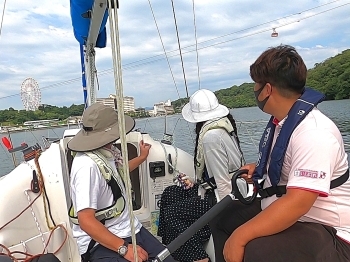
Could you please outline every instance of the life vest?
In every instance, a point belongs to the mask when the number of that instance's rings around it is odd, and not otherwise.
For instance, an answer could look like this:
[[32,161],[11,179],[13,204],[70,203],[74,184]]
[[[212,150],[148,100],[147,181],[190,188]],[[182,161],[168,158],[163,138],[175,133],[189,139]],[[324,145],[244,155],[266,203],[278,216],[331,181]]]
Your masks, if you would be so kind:
[[[112,153],[105,149],[100,149],[89,152],[83,152],[88,156],[95,162],[99,169],[99,170],[109,186],[110,186],[113,194],[113,204],[107,207],[102,209],[95,212],[95,216],[97,220],[103,222],[118,216],[124,211],[125,207],[125,200],[122,193],[122,186],[119,181],[123,181],[123,172],[121,168],[117,168],[119,174],[116,174],[115,169],[111,167],[107,159],[108,158],[112,157]],[[73,205],[70,206],[69,212],[69,216],[73,224],[79,225],[78,218],[74,210]],[[122,177],[119,180],[117,176]]]
[[[274,117],[271,117],[269,122],[267,125],[260,141],[258,159],[253,177],[254,184],[262,198],[271,196],[276,194],[278,197],[286,193],[286,186],[277,186],[280,180],[284,158],[292,134],[295,129],[312,110],[315,106],[324,100],[325,96],[319,92],[306,87],[304,92],[299,99],[295,102],[290,110],[277,138],[272,151],[271,150],[272,143],[276,126],[274,122]],[[266,170],[272,185],[272,187],[262,189],[261,183],[260,185],[258,181],[264,178]],[[349,176],[348,172],[341,177],[341,182],[345,178]],[[331,184],[331,188],[339,185],[339,180],[335,183]],[[270,155],[269,169],[267,171],[267,163]]]
[[[214,177],[209,177],[205,167],[204,151],[203,146],[203,137],[209,130],[221,128],[225,130],[231,136],[235,136],[234,129],[231,123],[227,117],[222,117],[224,118],[216,119],[211,121],[207,121],[203,126],[200,131],[198,139],[195,166],[195,175],[197,182],[200,186],[198,190],[198,196],[199,194],[202,198],[207,190],[213,190],[217,188]],[[235,137],[239,151],[241,151],[236,137]],[[241,162],[244,162],[242,151],[241,154]],[[233,170],[230,172],[234,172]]]

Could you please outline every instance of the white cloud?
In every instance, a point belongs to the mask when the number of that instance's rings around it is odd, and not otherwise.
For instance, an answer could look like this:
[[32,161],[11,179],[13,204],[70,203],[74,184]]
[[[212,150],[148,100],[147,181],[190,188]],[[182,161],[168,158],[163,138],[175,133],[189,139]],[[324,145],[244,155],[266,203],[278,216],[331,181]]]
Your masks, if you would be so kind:
[[[303,57],[308,68],[350,47],[350,30],[349,1],[309,1],[305,0],[285,1],[222,0],[218,1],[195,1],[196,26],[198,41],[198,53],[201,87],[215,90],[251,81],[249,74],[249,65],[268,47],[283,43],[295,46]],[[61,106],[82,103],[81,75],[79,46],[73,35],[70,18],[69,1],[35,1],[14,0],[7,2],[0,42],[0,75],[1,79],[0,100],[0,110],[11,106],[18,109],[22,108],[19,92],[21,84],[26,77],[34,77],[42,90],[42,102]],[[123,72],[124,95],[135,96],[136,106],[150,106],[159,101],[170,99],[175,100],[178,96],[161,44],[148,1],[134,0],[120,2],[119,17],[120,38]],[[197,55],[195,48],[192,1],[179,0],[174,2],[188,89],[190,95],[198,89]],[[184,97],[186,93],[172,12],[171,1],[151,0],[152,6],[180,96]],[[96,50],[97,56],[96,61],[100,86],[99,96],[104,97],[115,92],[114,85],[110,44],[109,38],[107,48]],[[280,35],[276,38],[270,38],[273,27]]]

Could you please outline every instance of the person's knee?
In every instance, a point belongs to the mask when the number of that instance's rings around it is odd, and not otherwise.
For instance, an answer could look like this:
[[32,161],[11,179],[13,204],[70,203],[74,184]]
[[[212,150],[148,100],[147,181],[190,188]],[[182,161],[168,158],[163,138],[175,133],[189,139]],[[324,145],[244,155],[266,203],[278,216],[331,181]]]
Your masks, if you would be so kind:
[[244,257],[244,261],[257,261],[257,258],[261,256],[261,252],[262,246],[259,244],[261,244],[260,239],[255,239],[248,242],[249,243],[245,246]]
[[[286,255],[286,250],[282,249],[285,245],[286,247],[286,243],[276,243],[271,237],[267,236],[268,237],[263,237],[252,240],[245,246],[244,257],[244,262],[259,262],[272,261],[270,262],[277,261],[286,261],[289,255]],[[298,261],[296,260],[287,260],[290,261]]]

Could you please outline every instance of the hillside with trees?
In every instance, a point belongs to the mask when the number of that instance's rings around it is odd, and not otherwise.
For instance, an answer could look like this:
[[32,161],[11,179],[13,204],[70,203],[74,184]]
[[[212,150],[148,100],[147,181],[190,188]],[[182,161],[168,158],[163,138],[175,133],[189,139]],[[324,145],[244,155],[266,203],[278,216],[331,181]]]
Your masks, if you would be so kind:
[[[307,85],[325,94],[327,100],[350,99],[350,49],[349,49],[320,63],[316,63],[313,68],[308,70]],[[26,121],[49,119],[57,119],[64,120],[71,116],[81,116],[84,109],[84,105],[73,105],[69,107],[64,106],[60,107],[49,105],[41,105],[38,110],[34,111],[16,110],[12,107],[5,110],[0,110],[0,125],[14,125],[21,124]],[[235,85],[228,88],[215,91],[220,103],[230,108],[248,107],[256,105],[253,90],[253,83],[244,83],[238,86]],[[188,102],[188,98],[182,98],[171,102],[176,112],[180,112],[183,105]]]
[[[326,100],[350,99],[350,49],[348,49],[333,57],[327,59],[323,62],[315,64],[313,68],[308,70],[307,82],[306,85],[320,91],[326,95]],[[234,85],[229,88],[218,90],[214,92],[218,98],[219,102],[229,108],[234,108],[256,106],[253,90],[254,83],[245,83],[238,86]],[[174,108],[178,108],[184,105],[189,100],[184,97],[173,102]]]
[[0,123],[3,125],[15,125],[24,123],[26,121],[40,120],[47,119],[49,120],[54,119],[64,120],[71,116],[81,116],[83,112],[84,108],[84,104],[76,105],[73,104],[69,107],[65,107],[67,106],[60,107],[49,105],[43,105],[39,106],[39,109],[35,111],[17,110],[11,107],[5,110],[0,110]]
[[316,63],[314,67],[308,71],[307,85],[316,89],[320,91],[326,95],[326,99],[329,100],[350,99],[350,49],[348,49],[339,54],[334,57],[328,59],[321,63]]

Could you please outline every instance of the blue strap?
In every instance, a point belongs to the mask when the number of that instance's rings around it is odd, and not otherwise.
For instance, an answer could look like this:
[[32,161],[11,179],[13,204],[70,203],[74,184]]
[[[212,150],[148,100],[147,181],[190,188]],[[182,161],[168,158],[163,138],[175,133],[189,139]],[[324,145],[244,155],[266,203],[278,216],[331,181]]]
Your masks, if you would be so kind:
[[261,138],[259,145],[259,151],[258,158],[255,170],[255,172],[253,175],[253,179],[254,183],[257,188],[261,188],[258,182],[258,180],[263,178],[264,174],[266,174],[266,171],[269,154],[271,150],[271,147],[275,130],[275,125],[273,122],[274,117],[271,117],[269,121]]
[[259,189],[258,179],[262,179],[264,174],[266,174],[266,167],[269,156],[271,155],[268,173],[272,186],[277,186],[280,180],[281,173],[285,154],[292,134],[295,129],[312,109],[319,103],[323,101],[325,97],[322,93],[305,87],[305,90],[301,97],[295,102],[290,110],[277,138],[274,146],[270,155],[271,146],[275,129],[275,125],[273,123],[273,118],[271,118],[266,128],[259,145],[259,156],[256,169],[253,178],[255,184]]

